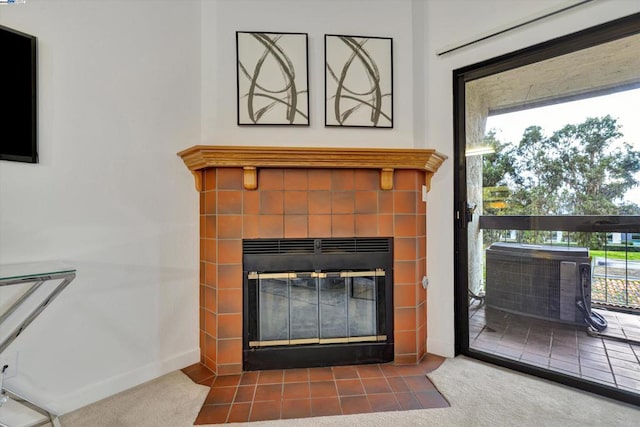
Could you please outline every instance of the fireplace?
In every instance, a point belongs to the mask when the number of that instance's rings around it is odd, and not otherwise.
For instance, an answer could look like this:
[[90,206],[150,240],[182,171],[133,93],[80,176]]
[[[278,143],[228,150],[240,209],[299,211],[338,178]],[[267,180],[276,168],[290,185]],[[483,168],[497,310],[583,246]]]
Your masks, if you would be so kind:
[[[446,157],[432,150],[412,149],[352,149],[225,146],[196,146],[179,153],[194,176],[200,199],[200,334],[201,362],[218,375],[238,374],[244,370],[271,366],[298,367],[301,359],[309,359],[308,365],[375,362],[391,360],[401,364],[416,364],[426,353],[427,315],[427,291],[422,285],[426,273],[426,197],[431,177]],[[290,301],[275,296],[286,292],[317,300],[291,312]],[[332,331],[322,323],[329,316],[341,316],[343,332]],[[260,244],[295,247],[295,253],[272,254]],[[270,307],[252,321],[248,311],[250,304]],[[331,299],[342,303],[343,311],[326,312]],[[377,252],[361,253],[369,245],[378,246],[381,241],[387,246]],[[359,247],[355,253],[344,248],[345,243]],[[290,325],[301,326],[291,333]]]
[[244,370],[255,370],[388,362],[393,360],[393,271],[392,238],[325,238],[321,239],[250,239],[243,242],[244,309],[243,366]]

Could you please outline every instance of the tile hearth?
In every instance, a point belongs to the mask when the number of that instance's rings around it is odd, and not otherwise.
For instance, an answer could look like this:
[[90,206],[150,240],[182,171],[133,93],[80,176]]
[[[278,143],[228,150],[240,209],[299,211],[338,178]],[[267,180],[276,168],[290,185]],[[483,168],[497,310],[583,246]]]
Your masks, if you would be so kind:
[[426,376],[441,365],[445,358],[428,354],[421,363],[414,365],[378,364],[243,372],[237,375],[216,376],[202,364],[194,364],[182,370],[196,383],[212,387],[195,421],[195,425],[270,420],[391,411],[448,407],[448,403]]

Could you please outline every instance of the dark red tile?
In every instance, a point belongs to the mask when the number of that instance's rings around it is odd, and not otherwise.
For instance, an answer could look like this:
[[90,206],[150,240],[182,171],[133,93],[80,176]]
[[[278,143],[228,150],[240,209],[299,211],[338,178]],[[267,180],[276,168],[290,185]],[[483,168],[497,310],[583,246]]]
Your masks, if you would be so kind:
[[380,185],[380,181],[379,172],[375,170],[367,169],[358,169],[354,171],[355,173],[355,183],[354,187],[358,190],[378,190]]
[[217,191],[217,212],[215,211],[216,207],[215,200],[211,202],[207,202],[207,196],[212,195],[215,197],[215,193],[207,193],[205,200],[209,207],[204,209],[206,214],[238,214],[242,213],[242,192],[237,190],[230,190],[228,191]]
[[405,382],[411,391],[415,392],[420,391],[425,391],[434,390],[435,388],[431,382],[424,376],[409,376],[403,378]]
[[352,192],[346,191],[348,192],[337,192],[331,193],[331,212],[334,214],[355,214],[355,194]]
[[269,370],[267,371],[261,371],[258,380],[258,384],[266,384],[283,383],[283,370]]
[[308,194],[308,207],[307,212],[310,214],[331,214],[331,193],[327,191],[313,191]]
[[259,238],[277,238],[282,237],[284,230],[284,215],[257,215],[258,220]]
[[240,383],[241,375],[228,375],[226,376],[218,376],[213,383],[212,387],[227,387],[236,386]]
[[217,237],[223,239],[238,239],[242,238],[242,232],[243,220],[241,215],[219,215],[217,219],[218,226]]
[[203,171],[204,173],[204,190],[208,191],[211,190],[215,190],[216,188],[216,169],[214,168],[208,168]]
[[231,405],[227,404],[222,404],[218,405],[205,405],[203,406],[194,423],[195,424],[214,424],[225,423],[227,419]]
[[251,403],[234,403],[231,407],[228,418],[227,422],[231,423],[240,422],[246,422],[249,420],[249,416],[251,407]]
[[402,392],[400,393],[394,393],[397,400],[402,410],[407,410],[422,409],[422,406],[415,396],[412,392]]
[[259,171],[259,175],[258,179],[259,185],[260,190],[282,190],[284,187],[284,170],[280,169],[261,168]]
[[332,368],[334,376],[336,380],[341,379],[349,379],[358,378],[358,372],[356,368],[352,366],[337,366]]
[[309,236],[316,237],[331,237],[331,215],[309,215]]
[[344,380],[336,380],[336,385],[338,392],[339,396],[357,395],[361,395],[365,394],[363,386],[360,379],[348,379]]
[[251,412],[249,417],[249,421],[254,421],[273,420],[280,419],[280,402],[267,401],[263,402],[254,402],[252,406]]
[[388,377],[387,380],[393,392],[406,392],[410,391],[409,387],[406,384],[402,378],[403,377]]
[[238,190],[242,189],[243,181],[243,170],[240,168],[218,168],[216,180],[218,189],[236,189]]
[[237,387],[237,391],[235,397],[234,402],[253,402],[254,398],[256,387],[255,385],[249,385],[245,386],[241,386]]
[[359,191],[355,193],[355,213],[369,213],[373,214],[378,212],[377,211],[378,195],[377,191]]
[[308,216],[304,215],[285,215],[284,220],[284,238],[304,238],[308,237]]
[[295,382],[304,382],[309,381],[309,376],[308,371],[305,367],[305,369],[288,369],[284,371],[284,383]]
[[433,390],[431,391],[423,391],[415,392],[414,394],[416,398],[420,403],[422,407],[426,409],[433,408],[443,408],[451,406],[437,390]]
[[354,171],[349,169],[335,169],[331,171],[332,190],[336,191],[351,190],[354,188],[355,176]]
[[395,377],[402,376],[402,374],[400,370],[400,366],[392,364],[384,364],[379,366],[382,372],[385,377]]
[[245,385],[256,384],[258,380],[259,374],[259,372],[255,371],[251,372],[244,372],[242,375],[241,382],[240,380],[240,385]]
[[350,214],[343,214],[339,215],[331,215],[331,232],[333,237],[349,237],[354,235],[355,231],[355,219],[354,215]]
[[236,387],[219,387],[217,388],[211,388],[209,393],[205,401],[205,405],[214,404],[224,404],[233,402],[234,397],[236,392]]
[[419,184],[417,171],[411,170],[397,170],[395,173],[395,184],[394,188],[397,190],[411,190],[416,188]]
[[325,367],[320,368],[310,368],[308,372],[310,381],[324,381],[333,380],[333,373],[331,368]]
[[393,393],[383,393],[379,394],[373,394],[367,396],[369,403],[373,411],[377,412],[388,411],[396,411],[402,409],[400,405],[397,401]]
[[343,414],[348,414],[365,413],[372,412],[372,409],[366,396],[349,396],[341,397],[340,400],[341,405]]
[[331,190],[331,171],[328,169],[310,169],[308,172],[308,186],[309,190]]
[[311,399],[311,416],[322,416],[341,415],[342,412],[339,399],[336,397],[325,397],[323,398],[317,398]]
[[215,380],[215,376],[213,377],[209,377],[197,382],[197,384],[202,385],[209,387],[211,386],[213,381]]
[[254,401],[280,401],[282,396],[282,384],[258,384],[255,393]]
[[328,397],[332,397],[337,396],[337,392],[336,387],[334,381],[320,381],[316,382],[310,382],[310,390],[311,398]]
[[308,171],[304,169],[284,169],[284,190],[307,190],[308,184]]
[[199,369],[204,368],[208,370],[202,363],[198,362],[181,369],[181,371],[187,375],[191,372],[195,371]]
[[262,191],[260,194],[260,206],[259,213],[262,214],[283,215],[284,211],[284,195],[282,191]]
[[392,390],[387,382],[385,378],[365,378],[361,380],[367,394],[378,393],[388,393],[392,392]]
[[286,191],[284,194],[284,214],[308,214],[308,193],[304,191]]
[[193,382],[200,384],[209,379],[213,380],[215,376],[213,372],[200,362],[182,369],[182,372],[186,374]]
[[310,390],[308,382],[300,382],[298,383],[285,383],[283,389],[282,395],[283,399],[305,399],[310,397]]
[[357,366],[357,371],[360,377],[361,378],[382,377],[384,376],[378,364],[374,365],[367,365]]
[[281,417],[282,419],[301,418],[306,418],[311,416],[311,399],[299,399],[297,400],[284,400],[282,403],[282,410]]

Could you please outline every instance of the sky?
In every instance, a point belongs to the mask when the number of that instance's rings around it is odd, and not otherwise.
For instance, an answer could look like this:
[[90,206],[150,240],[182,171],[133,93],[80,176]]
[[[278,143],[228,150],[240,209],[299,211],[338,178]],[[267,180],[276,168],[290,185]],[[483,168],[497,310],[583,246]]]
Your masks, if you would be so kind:
[[[624,135],[622,140],[630,143],[638,150],[640,150],[640,89],[634,89],[618,93],[532,109],[488,117],[486,130],[495,129],[498,140],[505,142],[510,141],[515,143],[519,142],[525,129],[532,125],[538,125],[543,129],[543,133],[548,136],[568,124],[579,124],[589,117],[600,117],[609,114],[621,125],[620,132]],[[626,195],[626,199],[640,205],[640,186],[629,191]]]

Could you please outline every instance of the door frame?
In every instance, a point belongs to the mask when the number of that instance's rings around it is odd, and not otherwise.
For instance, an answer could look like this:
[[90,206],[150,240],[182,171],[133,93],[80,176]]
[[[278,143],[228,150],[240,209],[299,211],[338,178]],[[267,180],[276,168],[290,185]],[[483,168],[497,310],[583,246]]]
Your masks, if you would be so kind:
[[640,399],[637,394],[585,381],[580,378],[562,374],[469,348],[468,295],[468,272],[467,203],[466,166],[465,149],[466,145],[465,98],[465,84],[470,81],[580,50],[640,33],[640,12],[632,15],[538,44],[494,58],[453,70],[454,182],[454,286],[455,355],[460,354],[518,371],[526,373],[629,403],[640,405]]

